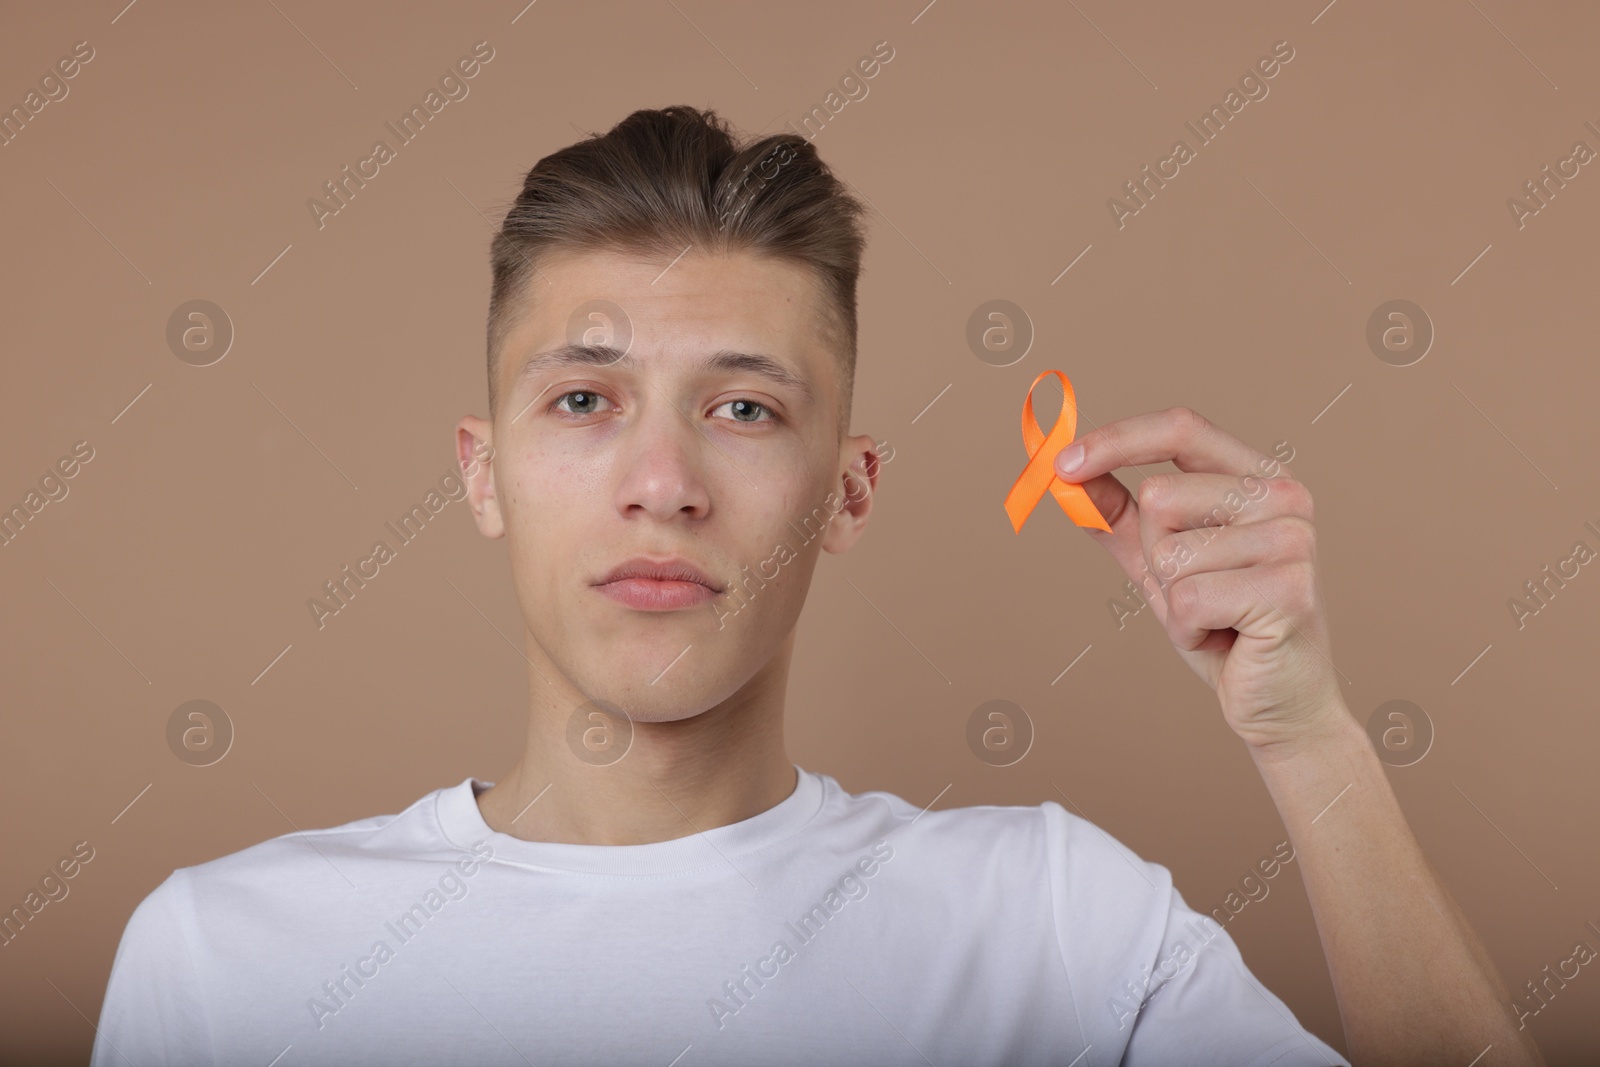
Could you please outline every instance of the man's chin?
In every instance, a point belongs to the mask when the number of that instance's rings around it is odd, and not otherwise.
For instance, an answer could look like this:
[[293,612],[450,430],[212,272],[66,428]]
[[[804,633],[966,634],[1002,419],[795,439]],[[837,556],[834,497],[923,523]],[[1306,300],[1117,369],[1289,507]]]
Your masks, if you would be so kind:
[[[725,597],[695,606],[670,610],[643,610],[614,601],[594,591],[581,611],[562,614],[559,618],[583,620],[590,647],[610,648],[642,654],[644,660],[657,663],[657,672],[663,669],[688,647],[690,657],[701,653],[701,643],[726,639],[728,610],[717,608]],[[571,643],[574,639],[575,629],[562,636]],[[620,650],[614,658],[622,659]]]
[[647,679],[620,683],[616,673],[605,676],[603,694],[591,696],[579,711],[587,719],[598,722],[604,717],[613,726],[672,723],[692,719],[713,708],[717,702],[702,694],[677,691],[664,680],[652,687]]

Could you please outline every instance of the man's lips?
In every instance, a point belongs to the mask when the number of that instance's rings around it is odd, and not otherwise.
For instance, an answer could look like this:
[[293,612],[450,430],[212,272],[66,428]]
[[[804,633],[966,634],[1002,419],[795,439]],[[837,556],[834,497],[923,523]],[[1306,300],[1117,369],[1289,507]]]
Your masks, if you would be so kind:
[[637,610],[652,611],[678,610],[706,603],[721,595],[722,587],[701,568],[686,557],[653,558],[642,555],[623,561],[595,583],[595,588],[610,599]]
[[630,608],[647,611],[662,611],[679,610],[704,604],[721,595],[708,586],[694,581],[636,578],[624,578],[599,584],[594,587],[603,595]]
[[662,582],[686,582],[697,583],[717,593],[723,588],[700,567],[687,558],[674,556],[656,560],[646,556],[636,556],[617,565],[594,583],[600,585],[626,579],[646,579]]

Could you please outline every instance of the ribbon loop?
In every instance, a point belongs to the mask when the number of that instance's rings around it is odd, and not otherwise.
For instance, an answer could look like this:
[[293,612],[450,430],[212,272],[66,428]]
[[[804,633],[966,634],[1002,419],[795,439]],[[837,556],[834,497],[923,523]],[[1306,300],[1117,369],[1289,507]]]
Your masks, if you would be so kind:
[[[1111,528],[1081,485],[1064,481],[1056,474],[1054,465],[1057,454],[1072,442],[1076,434],[1077,415],[1075,393],[1069,379],[1058,370],[1046,370],[1037,376],[1028,391],[1022,410],[1021,427],[1029,462],[1006,496],[1005,509],[1017,534],[1046,492],[1050,492],[1066,515],[1079,527],[1093,527],[1111,533]],[[1052,375],[1059,379],[1063,392],[1063,404],[1055,425],[1047,436],[1040,428],[1033,409],[1032,394],[1039,382]]]

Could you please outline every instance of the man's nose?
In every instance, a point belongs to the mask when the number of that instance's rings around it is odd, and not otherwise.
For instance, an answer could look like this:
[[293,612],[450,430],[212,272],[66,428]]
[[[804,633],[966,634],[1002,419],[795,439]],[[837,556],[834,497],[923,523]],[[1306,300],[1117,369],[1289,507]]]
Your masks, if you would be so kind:
[[624,516],[637,507],[664,520],[686,512],[701,518],[709,511],[709,495],[705,478],[705,464],[717,461],[714,447],[697,424],[658,390],[652,390],[620,441],[617,507]]

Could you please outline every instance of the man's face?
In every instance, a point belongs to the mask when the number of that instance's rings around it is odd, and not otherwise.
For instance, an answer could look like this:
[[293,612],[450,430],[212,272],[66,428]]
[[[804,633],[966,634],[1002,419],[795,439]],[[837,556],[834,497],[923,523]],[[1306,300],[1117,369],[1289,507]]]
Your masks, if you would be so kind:
[[[458,430],[458,449],[492,434],[492,462],[471,486],[474,511],[483,534],[508,537],[510,562],[536,665],[576,691],[556,697],[614,703],[637,721],[672,721],[698,714],[764,682],[758,674],[786,645],[803,606],[818,553],[848,549],[864,527],[872,482],[862,462],[870,437],[838,438],[840,390],[836,356],[820,341],[821,292],[809,271],[756,255],[689,252],[674,262],[608,252],[563,250],[540,259],[529,306],[506,337],[499,359],[498,406],[493,427],[469,416]],[[599,584],[617,565],[636,557],[687,559],[723,591],[706,602],[674,610],[642,610],[601,593]],[[625,358],[586,362],[533,360],[574,341],[627,347]],[[778,381],[751,366],[707,367],[706,360],[725,352],[763,356],[794,381]],[[584,313],[603,300],[621,310],[595,318]]]

